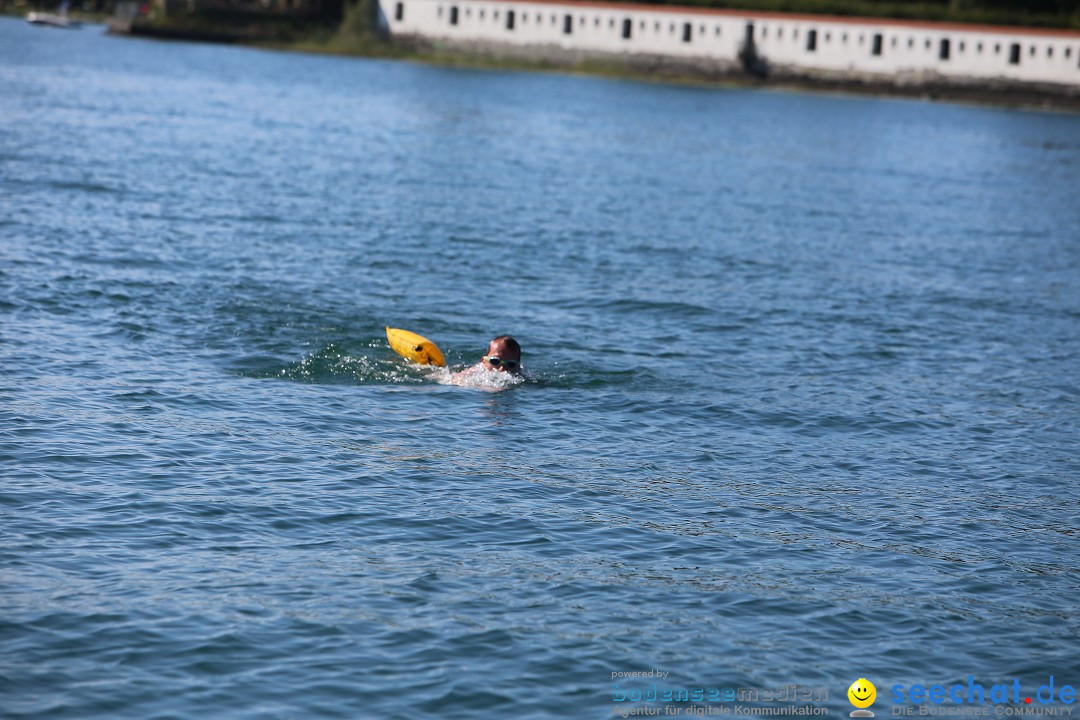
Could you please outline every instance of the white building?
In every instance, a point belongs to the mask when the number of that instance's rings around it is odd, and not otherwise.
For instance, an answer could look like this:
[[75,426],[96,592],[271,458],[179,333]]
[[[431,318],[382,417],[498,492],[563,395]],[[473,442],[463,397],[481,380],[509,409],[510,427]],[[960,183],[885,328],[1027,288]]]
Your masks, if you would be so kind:
[[521,56],[588,56],[653,57],[719,69],[734,69],[740,65],[739,55],[748,37],[773,74],[842,78],[887,79],[897,82],[941,81],[959,83],[999,81],[1056,85],[1069,92],[1080,87],[1080,33],[1072,31],[789,14],[629,4],[535,0],[382,0],[383,20],[392,36]]

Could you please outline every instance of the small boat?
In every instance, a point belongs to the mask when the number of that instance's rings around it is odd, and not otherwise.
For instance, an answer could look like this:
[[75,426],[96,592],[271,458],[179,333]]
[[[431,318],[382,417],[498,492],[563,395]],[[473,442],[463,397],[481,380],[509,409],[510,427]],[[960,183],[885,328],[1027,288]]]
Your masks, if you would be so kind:
[[26,19],[29,24],[68,29],[75,29],[83,26],[81,21],[69,18],[67,13],[68,3],[66,0],[62,4],[59,13],[37,12],[31,12],[27,15]]

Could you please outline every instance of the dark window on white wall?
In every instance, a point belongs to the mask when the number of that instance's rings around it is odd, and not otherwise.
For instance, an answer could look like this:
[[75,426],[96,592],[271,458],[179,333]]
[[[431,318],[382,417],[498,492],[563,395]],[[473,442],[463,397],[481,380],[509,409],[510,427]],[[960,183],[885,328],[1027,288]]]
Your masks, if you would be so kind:
[[396,21],[402,21],[404,16],[404,6],[402,2],[397,2],[395,5],[395,14],[394,16]]
[[691,23],[684,23],[683,27],[682,38],[682,43],[690,43],[692,39],[692,27]]
[[939,59],[948,61],[950,57],[950,42],[948,38],[944,38],[940,40],[939,55]]
[[632,33],[633,24],[631,19],[627,18],[623,20],[622,29],[622,39],[631,39]]
[[807,36],[807,42],[806,47],[807,51],[812,52],[816,51],[817,43],[817,30],[809,30]]
[[1009,64],[1014,65],[1019,65],[1021,57],[1021,49],[1019,43],[1014,43],[1010,45],[1009,60]]
[[874,34],[873,39],[871,53],[872,55],[877,56],[883,55],[882,54],[883,36],[880,34]]
[[572,34],[573,30],[573,19],[571,15],[565,14],[563,22],[563,33],[567,35]]
[[515,26],[515,10],[508,10],[506,16],[506,28],[509,30],[514,30]]
[[459,17],[458,18],[459,10],[455,5],[450,8],[450,25],[457,25]]

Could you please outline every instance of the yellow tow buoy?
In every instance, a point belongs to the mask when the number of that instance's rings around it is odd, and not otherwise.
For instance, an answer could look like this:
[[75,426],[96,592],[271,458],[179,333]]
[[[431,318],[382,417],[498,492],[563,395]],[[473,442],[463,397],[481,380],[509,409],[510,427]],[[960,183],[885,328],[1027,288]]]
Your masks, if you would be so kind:
[[442,353],[434,343],[424,337],[412,332],[387,326],[386,331],[387,339],[390,346],[396,353],[409,360],[422,365],[433,365],[442,367],[446,364]]

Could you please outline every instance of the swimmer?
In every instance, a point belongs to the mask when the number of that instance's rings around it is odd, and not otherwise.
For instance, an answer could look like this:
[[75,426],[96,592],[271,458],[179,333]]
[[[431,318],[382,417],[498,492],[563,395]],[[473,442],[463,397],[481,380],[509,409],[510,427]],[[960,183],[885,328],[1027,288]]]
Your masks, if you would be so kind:
[[451,375],[451,381],[455,384],[467,384],[470,379],[482,372],[495,372],[506,373],[513,376],[519,376],[522,370],[521,363],[521,347],[515,339],[506,335],[495,338],[490,342],[486,353],[477,364]]

